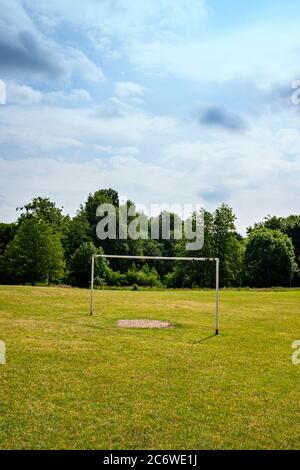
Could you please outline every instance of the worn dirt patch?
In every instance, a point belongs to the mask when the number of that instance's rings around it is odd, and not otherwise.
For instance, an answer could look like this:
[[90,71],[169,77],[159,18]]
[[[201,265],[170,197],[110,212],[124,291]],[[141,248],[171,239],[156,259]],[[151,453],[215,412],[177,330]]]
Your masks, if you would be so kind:
[[148,320],[142,319],[144,320],[120,320],[117,322],[117,326],[121,328],[160,328],[158,329],[165,328],[170,328],[172,327],[171,323],[164,321],[152,320]]

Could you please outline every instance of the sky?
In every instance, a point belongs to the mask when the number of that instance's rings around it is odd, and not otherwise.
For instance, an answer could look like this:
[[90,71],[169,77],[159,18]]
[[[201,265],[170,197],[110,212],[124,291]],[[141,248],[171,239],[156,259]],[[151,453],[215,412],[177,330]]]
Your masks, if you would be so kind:
[[0,78],[6,87],[6,104],[0,104],[0,221],[13,222],[17,216],[16,209],[37,196],[49,197],[73,216],[90,193],[98,189],[112,187],[123,197],[148,207],[152,204],[201,204],[208,210],[213,210],[223,202],[229,204],[237,215],[237,227],[243,234],[248,226],[270,214],[284,216],[299,212],[300,186],[300,107],[292,102],[292,81],[300,79],[300,37],[299,30],[300,2],[296,0],[255,0],[248,2],[237,0],[59,0],[0,0]]

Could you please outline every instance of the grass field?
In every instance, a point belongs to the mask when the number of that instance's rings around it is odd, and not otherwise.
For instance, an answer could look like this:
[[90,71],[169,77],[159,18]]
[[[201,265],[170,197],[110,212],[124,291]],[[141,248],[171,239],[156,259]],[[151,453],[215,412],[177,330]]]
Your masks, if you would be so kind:
[[[292,342],[300,338],[300,291],[221,291],[220,296],[220,337],[214,337],[214,291],[95,291],[95,317],[88,317],[89,291],[69,288],[0,287],[0,339],[7,343],[7,365],[0,365],[0,449],[7,449],[203,449],[295,449],[300,447],[299,378],[300,366],[291,365]],[[175,328],[167,330],[125,330],[116,328],[117,319],[166,319],[175,324]]]

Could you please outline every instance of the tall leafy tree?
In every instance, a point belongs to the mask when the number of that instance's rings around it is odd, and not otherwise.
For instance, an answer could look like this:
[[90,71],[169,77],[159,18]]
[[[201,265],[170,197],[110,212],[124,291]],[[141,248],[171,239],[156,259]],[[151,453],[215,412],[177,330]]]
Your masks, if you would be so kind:
[[10,277],[7,262],[7,260],[5,256],[5,252],[8,245],[13,239],[16,233],[17,229],[17,224],[13,223],[8,224],[4,223],[0,223],[0,283],[4,284],[12,282],[14,280]]
[[25,205],[16,209],[22,212],[19,217],[19,223],[25,220],[33,217],[44,220],[48,224],[61,231],[63,228],[65,223],[69,216],[65,216],[62,211],[62,208],[57,207],[55,203],[48,198],[37,197],[32,199],[32,201]]
[[119,205],[119,197],[117,192],[111,188],[107,189],[102,189],[98,190],[94,193],[89,195],[84,205],[81,209],[85,211],[89,223],[92,230],[93,230],[92,235],[94,237],[96,237],[96,231],[95,231],[97,223],[99,219],[97,218],[96,213],[98,207],[103,204],[111,204],[116,207],[120,206]]
[[88,222],[86,213],[83,211],[79,211],[75,216],[67,222],[64,230],[63,235],[62,241],[65,253],[66,260],[68,264],[71,258],[74,253],[82,244],[86,242],[91,241],[90,230],[90,226]]
[[0,223],[0,254],[4,253],[6,248],[9,243],[14,237],[16,233],[17,229],[17,227],[15,223]]
[[289,237],[278,230],[272,230],[265,228],[252,230],[247,240],[246,245],[244,263],[244,274],[245,282],[249,287],[255,287],[290,286],[292,281],[293,276],[297,268],[295,261],[294,248],[292,243]]
[[[206,211],[204,213],[204,247],[200,250],[189,252],[184,252],[185,256],[214,258],[218,257],[220,260],[220,286],[235,286],[241,284],[242,270],[243,248],[242,238],[236,232],[234,221],[235,221],[235,216],[231,208],[224,204],[213,213]],[[196,262],[187,264],[183,263],[177,264],[176,269],[174,274],[175,286],[180,287],[180,286],[189,287],[195,286],[204,287],[213,287],[215,284],[215,267],[213,263],[200,263]]]
[[294,247],[296,263],[297,263],[298,269],[294,276],[293,284],[300,287],[300,216],[292,215],[284,219],[284,232],[288,235],[292,242]]
[[[85,242],[76,250],[71,258],[70,265],[70,281],[72,285],[79,287],[87,287],[90,285],[91,275],[91,263],[92,255],[103,254],[103,250],[99,247],[98,250],[92,242]],[[98,258],[95,261],[95,269],[94,274],[96,281],[104,280],[108,273],[108,264],[106,259]]]
[[213,230],[214,250],[214,257],[218,257],[220,260],[220,286],[230,286],[239,284],[240,273],[242,264],[242,251],[240,243],[241,239],[236,232],[235,223],[236,216],[228,205],[223,204],[214,212]]
[[[114,206],[116,215],[116,228],[118,229],[118,222],[119,200],[118,193],[110,188],[108,189],[100,189],[93,194],[89,194],[85,205],[81,207],[81,211],[85,216],[89,225],[89,239],[93,242],[96,247],[101,247],[106,254],[114,254],[129,253],[128,240],[120,240],[118,237],[118,231],[116,233],[116,239],[110,239],[100,240],[97,235],[96,228],[98,223],[106,214],[101,217],[97,216],[97,208],[103,204],[110,204]],[[116,267],[120,267],[120,263],[116,263]]]
[[295,274],[293,280],[293,285],[300,286],[300,215],[291,215],[286,218],[273,216],[268,215],[262,222],[254,224],[254,228],[249,227],[248,232],[249,234],[253,230],[259,228],[265,228],[275,230],[279,230],[290,238],[292,242],[294,247],[295,255],[296,262],[298,266],[298,270]]
[[285,219],[283,218],[269,215],[267,216],[266,216],[262,222],[256,223],[255,222],[254,227],[249,227],[248,229],[248,233],[249,233],[253,230],[261,228],[266,228],[272,230],[277,230],[284,231],[285,223]]
[[[204,263],[178,262],[174,264],[174,272],[166,275],[165,280],[170,287],[185,287],[189,288],[194,286],[203,287],[213,287],[215,283],[215,277],[214,266],[210,263]],[[186,240],[178,241],[178,248],[177,255],[191,257],[214,257],[213,222],[214,220],[212,212],[204,211],[204,245],[201,250],[191,251],[186,251],[185,246]],[[195,230],[197,213],[192,214],[193,222],[193,230]]]
[[17,282],[34,284],[47,281],[48,283],[60,281],[63,277],[65,264],[64,261],[64,255],[60,235],[57,231],[43,220],[33,217],[23,220],[15,236],[6,249],[5,256],[10,274]]
[[[149,221],[149,236],[151,236],[151,224],[154,223],[159,227],[159,239],[155,240],[158,244],[160,253],[161,256],[170,257],[180,256],[180,254],[183,249],[183,245],[182,240],[177,240],[175,236],[175,231],[177,227],[181,227],[183,231],[182,219],[176,214],[167,211],[163,211],[155,218],[151,218]],[[175,266],[173,261],[164,261],[155,263],[155,267],[157,270],[161,278],[165,276],[168,273],[174,270]],[[169,236],[165,238],[164,230],[168,231],[169,228]],[[165,223],[166,225],[165,229],[162,228]]]

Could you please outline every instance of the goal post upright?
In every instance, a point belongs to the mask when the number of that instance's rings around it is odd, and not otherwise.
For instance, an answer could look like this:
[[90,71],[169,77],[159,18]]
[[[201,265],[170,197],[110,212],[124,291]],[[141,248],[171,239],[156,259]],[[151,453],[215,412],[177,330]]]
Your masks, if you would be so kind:
[[215,330],[216,337],[219,333],[219,263],[219,258],[217,258],[215,259],[216,265],[216,332]]
[[93,315],[94,294],[94,274],[95,258],[98,256],[96,255],[92,255],[91,266],[91,273],[90,292],[90,315]]
[[201,258],[197,257],[166,257],[148,256],[114,255],[110,255],[102,254],[100,255],[92,255],[91,264],[91,272],[90,295],[90,315],[93,315],[94,299],[94,278],[95,260],[96,258],[117,259],[121,259],[136,260],[145,261],[149,260],[156,261],[185,261],[192,262],[190,261],[199,262],[197,261],[215,262],[216,285],[215,287],[216,291],[215,306],[215,331],[216,337],[219,333],[219,268],[220,262],[219,258],[213,258],[205,257]]

